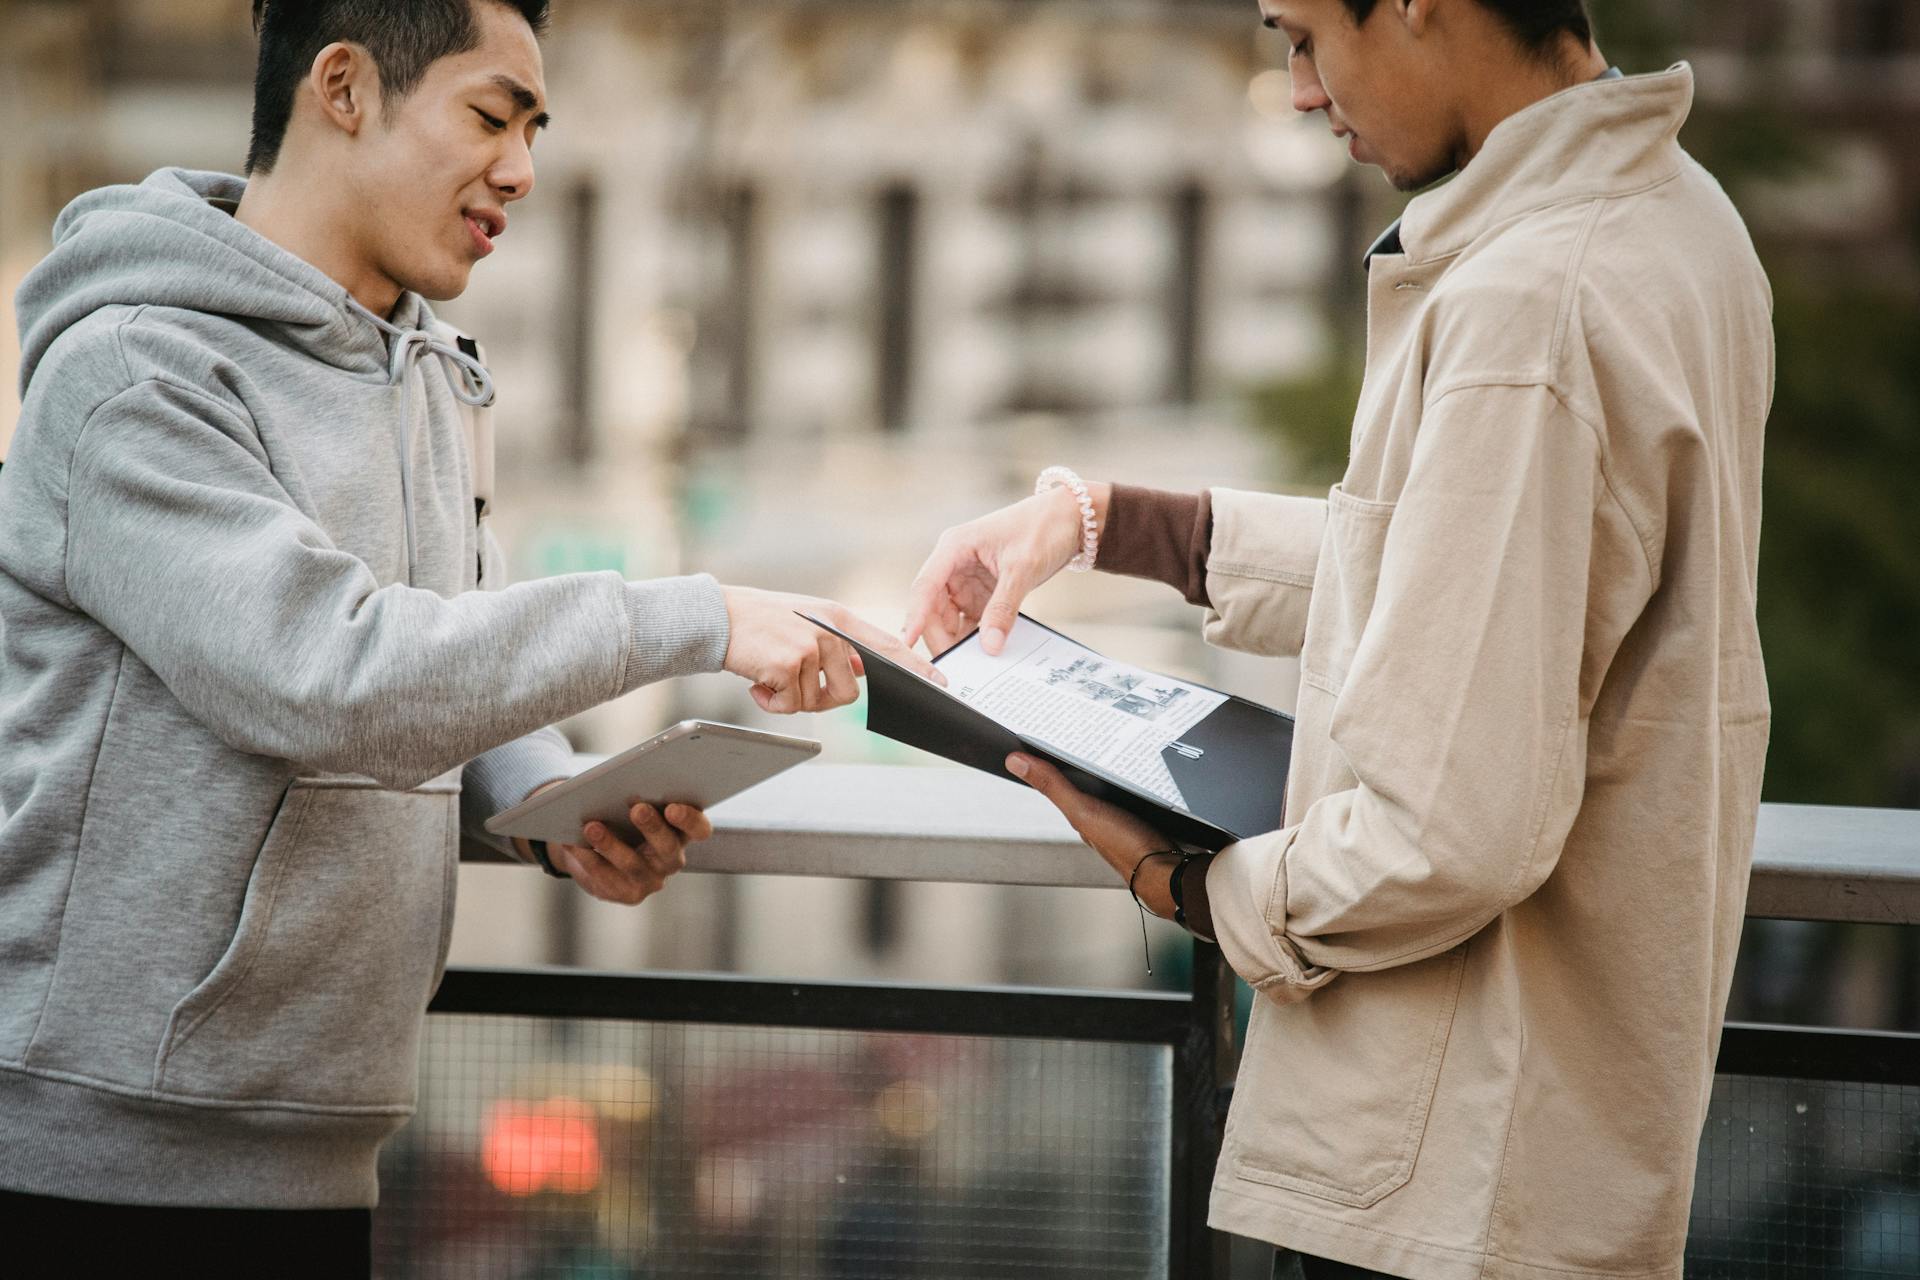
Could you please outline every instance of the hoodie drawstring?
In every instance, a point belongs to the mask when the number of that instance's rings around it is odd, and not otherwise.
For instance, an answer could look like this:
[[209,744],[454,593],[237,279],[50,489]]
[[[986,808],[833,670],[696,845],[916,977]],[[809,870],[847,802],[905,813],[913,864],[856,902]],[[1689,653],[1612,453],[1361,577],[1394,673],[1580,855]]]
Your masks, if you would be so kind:
[[444,342],[425,330],[401,330],[382,321],[381,323],[395,338],[390,364],[390,382],[397,384],[404,376],[416,348],[424,348],[426,353],[440,357],[458,377],[449,377],[449,383],[456,397],[470,406],[485,407],[494,403],[494,386],[488,370],[477,360],[469,356],[456,345]]
[[[493,404],[495,393],[493,381],[485,366],[453,344],[442,341],[429,331],[401,329],[350,299],[350,304],[391,338],[389,385],[401,385],[415,360],[421,355],[439,356],[448,373],[448,382],[454,396],[468,406],[485,407]],[[414,583],[416,566],[415,522],[411,493],[411,460],[412,413],[410,404],[401,416],[400,432],[401,476],[409,586]]]

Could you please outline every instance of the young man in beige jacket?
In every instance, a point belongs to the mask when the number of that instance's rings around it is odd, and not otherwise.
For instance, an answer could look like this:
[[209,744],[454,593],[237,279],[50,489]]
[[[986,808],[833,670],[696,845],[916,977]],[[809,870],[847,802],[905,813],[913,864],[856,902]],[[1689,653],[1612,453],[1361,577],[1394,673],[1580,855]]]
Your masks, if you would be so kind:
[[1679,1280],[1696,1151],[1743,912],[1770,715],[1754,610],[1763,428],[1773,375],[1770,291],[1740,219],[1715,181],[1676,144],[1694,89],[1687,67],[1625,79],[1606,68],[1578,0],[1261,0],[1262,17],[1289,36],[1296,108],[1323,112],[1354,155],[1406,190],[1454,179],[1419,196],[1369,254],[1366,370],[1345,478],[1323,499],[1216,489],[1197,496],[1072,482],[945,534],[916,582],[907,638],[942,646],[978,623],[995,650],[1025,594],[1090,546],[1103,570],[1162,578],[1204,607],[1211,643],[1302,660],[1285,828],[1185,864],[1156,831],[1075,791],[1045,763],[1016,755],[1008,765],[1053,800],[1154,911],[1170,916],[1180,886],[1189,928],[1211,937],[1258,994],[1215,1183],[1211,1224],[1282,1246],[1278,1276]]

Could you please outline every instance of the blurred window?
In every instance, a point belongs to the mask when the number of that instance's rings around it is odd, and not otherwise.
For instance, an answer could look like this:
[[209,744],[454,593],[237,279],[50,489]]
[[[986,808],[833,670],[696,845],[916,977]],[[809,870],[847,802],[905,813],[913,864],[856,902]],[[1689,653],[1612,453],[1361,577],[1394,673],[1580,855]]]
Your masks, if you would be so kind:
[[584,466],[594,453],[594,401],[596,280],[598,275],[600,198],[598,188],[591,179],[582,179],[566,192],[566,234],[564,242],[568,295],[562,305],[560,368],[561,374],[560,397],[563,437],[562,454],[576,466]]
[[905,184],[891,184],[881,191],[878,210],[879,302],[877,309],[877,417],[882,430],[897,431],[906,427],[912,408],[915,333],[914,314],[918,277],[921,206],[919,192]]
[[1887,57],[1903,52],[1913,52],[1920,39],[1920,16],[1916,16],[1914,0],[1837,0],[1834,17],[1836,26],[1836,47],[1843,54],[1865,57]]
[[1171,201],[1173,263],[1168,292],[1170,350],[1168,398],[1174,403],[1191,405],[1199,398],[1202,343],[1203,290],[1209,198],[1204,186],[1190,182],[1176,189]]

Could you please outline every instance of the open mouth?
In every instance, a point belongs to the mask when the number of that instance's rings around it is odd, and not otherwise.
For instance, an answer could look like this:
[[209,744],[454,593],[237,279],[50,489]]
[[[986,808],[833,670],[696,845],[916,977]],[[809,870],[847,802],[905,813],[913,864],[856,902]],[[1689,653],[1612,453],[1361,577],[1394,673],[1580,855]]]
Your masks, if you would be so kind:
[[492,252],[494,239],[505,231],[505,217],[490,210],[470,210],[464,212],[463,216],[477,253],[483,257]]

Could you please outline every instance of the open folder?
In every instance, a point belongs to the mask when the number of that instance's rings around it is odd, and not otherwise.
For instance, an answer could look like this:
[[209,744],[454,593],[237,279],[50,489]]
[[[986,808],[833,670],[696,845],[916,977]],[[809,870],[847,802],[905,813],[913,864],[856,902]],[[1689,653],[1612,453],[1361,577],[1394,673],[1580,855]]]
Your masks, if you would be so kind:
[[1173,840],[1210,850],[1281,827],[1294,721],[1284,713],[1218,691],[1109,659],[1022,614],[998,657],[986,654],[977,631],[933,660],[951,684],[943,689],[814,617],[809,620],[847,641],[861,654],[867,675],[869,731],[1008,779],[1005,758],[1016,750],[1049,760],[1082,790],[1132,812]]

